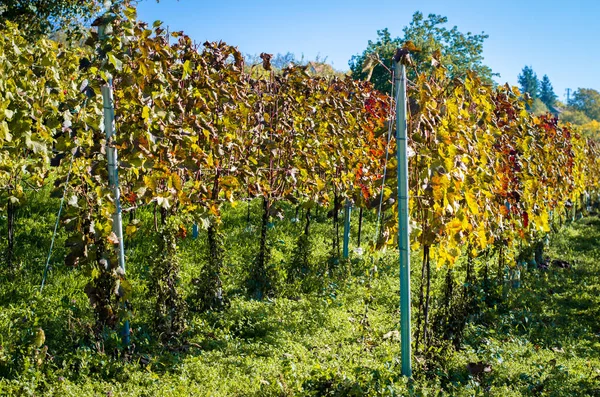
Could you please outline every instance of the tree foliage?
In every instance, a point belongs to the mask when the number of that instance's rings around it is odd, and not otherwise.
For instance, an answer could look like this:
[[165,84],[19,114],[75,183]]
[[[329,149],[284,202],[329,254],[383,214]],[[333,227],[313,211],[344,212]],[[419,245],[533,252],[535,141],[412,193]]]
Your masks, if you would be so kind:
[[536,74],[530,66],[525,66],[522,70],[518,77],[518,82],[520,86],[521,92],[528,94],[531,99],[534,100],[539,97],[540,83],[538,79]]
[[600,121],[596,120],[591,120],[590,122],[580,125],[579,127],[582,133],[586,136],[596,140],[600,140]]
[[583,112],[588,118],[595,120],[600,121],[600,92],[594,89],[580,88],[574,92],[572,98],[570,98],[568,105],[575,110]]
[[[327,57],[322,57],[318,54],[314,60],[306,60],[303,55],[299,58],[294,54],[288,51],[286,54],[279,53],[272,56],[269,63],[276,73],[281,73],[285,68],[296,66],[304,66],[309,74],[313,76],[326,77],[334,77],[343,78],[347,73],[338,71],[331,65],[327,61]],[[245,54],[244,59],[246,71],[251,72],[253,68],[263,63],[263,61],[260,55]]]
[[391,72],[390,74],[391,60],[395,53],[397,48],[401,46],[402,42],[401,38],[392,38],[389,29],[377,30],[377,41],[368,40],[368,45],[361,55],[354,55],[349,62],[349,64],[353,78],[372,82],[375,88],[382,92],[390,92],[391,84]]
[[597,138],[600,137],[600,94],[595,89],[586,89],[580,88],[575,92],[564,110],[560,115],[561,121],[571,123],[578,126],[579,130],[587,137]]
[[539,93],[538,97],[546,106],[549,110],[553,110],[557,100],[558,96],[554,92],[552,85],[548,76],[545,74],[540,82]]
[[551,112],[551,109],[539,98],[535,98],[532,103],[531,105],[528,105],[528,109],[535,115],[540,115]]
[[582,125],[590,122],[591,120],[584,112],[567,107],[560,115],[561,121],[570,123],[576,125]]
[[25,32],[30,35],[40,35],[52,32],[58,28],[74,24],[82,20],[89,20],[100,8],[103,2],[100,0],[0,0],[0,24],[6,25],[7,20],[16,23]]
[[419,73],[433,73],[436,64],[440,63],[444,65],[452,78],[463,78],[469,70],[476,71],[486,83],[492,83],[493,74],[490,68],[483,64],[483,44],[488,35],[484,34],[461,33],[456,26],[449,29],[445,26],[448,21],[446,17],[430,14],[426,19],[421,12],[416,12],[410,24],[403,29],[403,37],[392,38],[389,29],[377,30],[377,41],[369,41],[367,47],[362,54],[353,56],[349,62],[352,75],[355,79],[369,80],[373,82],[375,88],[388,93],[391,86],[389,68],[391,68],[391,60],[395,53],[396,49],[406,43],[411,42],[417,50],[412,55],[415,61],[415,71],[411,71],[409,76],[412,80]]

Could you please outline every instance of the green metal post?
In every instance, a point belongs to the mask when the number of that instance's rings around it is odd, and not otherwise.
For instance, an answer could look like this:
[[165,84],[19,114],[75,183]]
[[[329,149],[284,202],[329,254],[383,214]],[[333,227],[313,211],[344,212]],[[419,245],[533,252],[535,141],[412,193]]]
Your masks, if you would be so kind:
[[411,301],[410,278],[410,259],[408,199],[409,194],[407,144],[406,70],[399,57],[395,57],[395,87],[398,94],[396,104],[396,130],[398,190],[398,220],[399,224],[398,231],[399,258],[400,270],[400,316],[401,356],[402,375],[412,377],[411,356]]
[[352,207],[349,201],[350,200],[346,200],[344,214],[344,228],[343,251],[343,259],[349,259],[349,251],[350,229],[350,219],[351,211]]
[[113,230],[119,241],[118,259],[120,268],[125,272],[125,261],[122,226],[122,217],[120,201],[120,193],[118,177],[118,161],[116,148],[110,144],[111,139],[115,134],[113,96],[111,82],[101,87],[103,99],[104,111],[104,127],[107,140],[106,151],[108,166],[109,185],[112,191],[116,209],[113,215]]
[[[118,163],[117,150],[111,142],[116,133],[114,111],[114,103],[112,81],[112,76],[108,75],[108,81],[101,88],[103,101],[104,130],[106,137],[106,153],[108,168],[109,186],[113,193],[113,197],[115,205],[115,212],[113,215],[113,221],[112,230],[117,237],[119,243],[118,250],[118,258],[119,266],[123,274],[125,274],[125,262],[124,243],[122,221],[122,214],[120,202],[120,192],[118,174]],[[106,39],[110,31],[110,19],[105,16],[98,29],[99,35],[101,39]],[[124,345],[129,345],[130,339],[130,324],[126,319],[123,330],[122,337]]]
[[[124,245],[122,221],[122,215],[120,201],[120,193],[118,175],[118,165],[117,150],[110,142],[112,137],[115,135],[113,95],[111,81],[101,87],[103,99],[104,115],[104,127],[107,140],[106,147],[106,151],[108,166],[109,185],[113,193],[113,197],[115,204],[115,212],[113,215],[113,223],[112,230],[119,240],[118,255],[119,267],[125,275],[125,262]],[[125,323],[123,333],[123,341],[125,345],[129,345],[130,328],[128,319]]]

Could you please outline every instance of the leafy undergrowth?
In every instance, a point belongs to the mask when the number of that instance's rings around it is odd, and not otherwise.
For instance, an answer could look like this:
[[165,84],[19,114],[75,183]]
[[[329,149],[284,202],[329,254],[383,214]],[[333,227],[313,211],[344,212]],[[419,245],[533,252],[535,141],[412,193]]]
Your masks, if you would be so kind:
[[[375,261],[379,270],[373,273],[371,258],[355,258],[347,269],[350,276],[309,293],[285,294],[291,298],[276,298],[262,302],[250,301],[231,289],[229,307],[222,313],[191,313],[185,339],[169,348],[159,346],[151,330],[151,306],[144,285],[144,263],[135,259],[145,247],[132,245],[130,253],[134,292],[133,351],[123,355],[118,335],[109,335],[102,345],[89,338],[93,317],[83,290],[87,278],[77,269],[55,269],[43,294],[38,292],[47,239],[31,238],[20,256],[33,264],[3,278],[0,287],[0,395],[89,396],[294,396],[350,396],[379,395],[458,396],[489,395],[494,396],[549,395],[553,396],[600,395],[600,219],[590,216],[566,227],[551,241],[548,256],[568,262],[572,267],[526,270],[520,288],[497,287],[504,298],[479,302],[480,308],[470,317],[460,349],[444,348],[433,350],[427,362],[419,355],[415,360],[415,375],[411,384],[400,375],[399,342],[393,330],[397,328],[399,284],[394,254],[388,252]],[[183,279],[186,286],[194,274],[201,240],[182,243],[181,256],[185,266]],[[20,224],[24,236],[42,227],[49,231],[52,219],[45,219],[34,211]],[[227,261],[246,262],[242,227],[227,244],[232,253]],[[469,371],[466,364],[481,362],[489,371]],[[235,268],[223,277],[235,286]],[[283,236],[278,244],[292,246],[293,238]],[[317,244],[314,255],[326,257],[325,249]],[[45,342],[37,340],[41,328],[45,333]],[[289,254],[282,249],[274,258]]]

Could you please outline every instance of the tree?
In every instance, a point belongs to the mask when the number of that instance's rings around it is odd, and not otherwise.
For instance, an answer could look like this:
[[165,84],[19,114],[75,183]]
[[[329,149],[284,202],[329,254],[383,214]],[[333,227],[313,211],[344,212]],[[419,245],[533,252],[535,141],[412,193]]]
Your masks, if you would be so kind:
[[[295,54],[288,52],[286,54],[278,53],[274,55],[270,58],[270,64],[274,73],[280,73],[286,68],[293,66],[304,66],[309,74],[313,76],[328,77],[336,77],[343,78],[348,73],[336,70],[331,64],[327,63],[327,57],[322,57],[318,54],[314,60],[306,60],[303,54],[298,59]],[[244,62],[246,67],[246,71],[250,73],[253,67],[263,63],[261,56],[257,54],[244,54]]]
[[600,121],[591,119],[583,112],[578,110],[574,110],[570,107],[567,107],[564,111],[560,113],[560,121],[564,123],[570,123],[578,127],[583,136],[595,139],[600,139]]
[[103,0],[0,0],[0,25],[5,25],[6,21],[16,22],[22,30],[31,35],[36,35],[46,34],[56,30],[60,26],[70,25],[84,19],[90,19],[103,4]]
[[551,109],[539,98],[535,98],[533,101],[529,110],[535,115],[539,115],[544,114],[551,112]]
[[574,92],[574,93],[568,104],[572,109],[583,112],[588,118],[595,120],[600,121],[600,94],[597,90],[591,89],[580,88]]
[[282,69],[286,67],[290,66],[290,64],[300,65],[305,63],[303,59],[298,60],[294,54],[290,52],[285,53],[287,54],[282,54],[278,53],[271,61],[271,65],[278,69]]
[[520,86],[522,94],[526,93],[530,96],[533,101],[538,97],[538,93],[540,88],[540,84],[536,74],[530,66],[526,66],[522,69],[522,73],[518,77],[518,82]]
[[581,130],[583,135],[597,140],[600,138],[600,121],[595,120],[591,120],[590,122],[584,124],[579,127]]
[[[294,53],[288,52],[286,54],[278,53],[273,56],[270,60],[271,66],[278,70],[280,70],[286,67],[290,66],[290,64],[299,65],[305,65],[306,63],[303,56],[299,59],[297,59]],[[250,66],[262,64],[262,57],[258,54],[245,54],[244,59],[245,63]]]
[[[389,66],[391,66],[391,60],[395,53],[397,48],[401,46],[402,39],[398,38],[392,38],[389,29],[377,30],[378,40],[375,42],[369,40],[368,45],[361,55],[354,55],[349,62],[349,64],[353,78],[359,80],[368,80],[372,82],[375,88],[383,92],[389,92],[391,85],[391,78]],[[377,63],[377,61],[383,62],[385,66]]]
[[556,94],[554,93],[552,85],[547,75],[544,75],[540,83],[539,94],[539,99],[552,111],[555,105],[558,98]]
[[[452,78],[460,78],[469,70],[475,70],[486,83],[491,83],[494,75],[489,67],[483,65],[483,42],[489,36],[482,32],[481,34],[461,33],[456,26],[450,29],[446,29],[447,18],[439,15],[431,14],[425,19],[422,13],[416,11],[410,24],[403,29],[403,37],[392,38],[389,29],[377,30],[378,39],[374,42],[369,40],[367,47],[362,54],[356,55],[350,59],[349,64],[353,78],[372,81],[376,89],[386,92],[390,89],[391,83],[390,78],[391,60],[397,48],[410,40],[418,50],[411,54],[415,62],[416,72],[430,72],[437,60],[447,68]],[[415,71],[410,71],[409,78],[414,78]]]
[[600,136],[600,93],[593,89],[589,89],[579,88],[569,100],[566,108],[560,115],[560,121],[577,125],[579,130],[584,136],[596,139]]
[[577,125],[582,125],[590,122],[591,120],[586,114],[581,111],[577,110],[573,110],[572,108],[566,108],[560,115],[561,121],[566,122]]

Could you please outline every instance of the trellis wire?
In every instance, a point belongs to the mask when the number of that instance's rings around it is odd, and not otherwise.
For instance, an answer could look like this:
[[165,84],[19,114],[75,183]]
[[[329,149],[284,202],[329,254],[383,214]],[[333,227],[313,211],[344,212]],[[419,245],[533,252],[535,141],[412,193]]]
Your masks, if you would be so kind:
[[[387,136],[386,149],[382,181],[380,197],[377,214],[375,233],[372,241],[376,244],[379,234],[381,219],[382,206],[383,200],[385,183],[387,172],[387,167],[389,155],[389,146],[391,139],[391,135],[393,127],[392,118],[392,110],[394,107],[394,102],[398,100],[398,98],[394,98],[394,85],[393,83],[390,91],[390,114],[388,126],[388,132]],[[391,76],[393,82],[395,75],[393,70]]]
[[[63,191],[55,224],[52,238],[47,258],[44,269],[43,276],[40,288],[40,293],[42,293],[47,277],[49,266],[50,261],[57,233],[58,225],[59,224],[65,197],[69,182],[73,164],[76,154],[80,146],[76,146],[71,153],[71,159],[67,176],[65,183],[65,187]],[[88,99],[86,96],[82,104],[82,109],[87,105]],[[79,118],[79,112],[78,115]]]
[[78,148],[75,148],[72,153],[71,160],[65,183],[65,185],[61,199],[59,209],[56,220],[53,234],[43,274],[43,276],[40,288],[40,293],[42,292],[46,281],[51,257],[57,233],[57,231],[64,202],[72,169],[73,163],[75,158],[75,154]]

